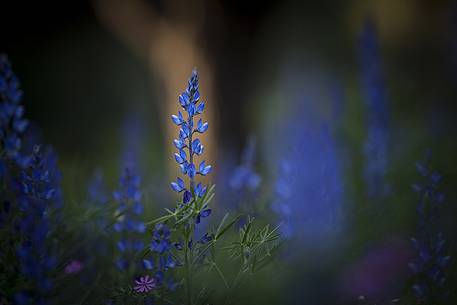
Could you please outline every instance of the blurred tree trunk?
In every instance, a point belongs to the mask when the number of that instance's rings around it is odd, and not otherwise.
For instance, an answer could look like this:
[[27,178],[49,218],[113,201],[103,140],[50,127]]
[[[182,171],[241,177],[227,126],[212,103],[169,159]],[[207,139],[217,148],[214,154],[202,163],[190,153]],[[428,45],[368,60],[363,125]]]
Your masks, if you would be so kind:
[[153,5],[143,0],[94,0],[93,4],[97,15],[103,25],[113,32],[116,36],[136,53],[147,61],[151,70],[161,78],[164,90],[157,96],[165,101],[157,100],[161,114],[163,130],[165,137],[170,176],[174,176],[178,171],[178,167],[174,164],[172,139],[178,135],[178,128],[171,123],[170,117],[179,110],[178,97],[185,89],[187,85],[187,80],[193,68],[197,68],[200,80],[200,92],[203,100],[207,101],[203,117],[204,121],[209,121],[211,127],[202,139],[205,149],[205,158],[211,165],[216,158],[215,142],[216,134],[216,122],[214,114],[217,108],[214,98],[213,72],[204,51],[200,46],[198,36],[201,31],[204,10],[202,1],[183,2],[177,1],[165,1],[163,10],[158,11]]

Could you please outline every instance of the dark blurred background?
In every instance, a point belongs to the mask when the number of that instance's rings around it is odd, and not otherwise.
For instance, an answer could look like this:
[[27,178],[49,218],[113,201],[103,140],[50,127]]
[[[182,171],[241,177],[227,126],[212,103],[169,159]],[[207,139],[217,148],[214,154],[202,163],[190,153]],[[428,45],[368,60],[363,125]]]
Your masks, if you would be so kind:
[[[346,85],[352,85],[357,67],[354,48],[356,39],[366,18],[372,18],[378,28],[390,91],[395,93],[393,102],[399,116],[416,111],[431,114],[417,106],[432,107],[437,115],[453,115],[452,89],[455,76],[455,25],[452,16],[452,1],[392,1],[199,1],[182,3],[185,8],[193,7],[201,23],[195,44],[212,68],[215,98],[211,103],[217,104],[221,139],[231,145],[238,145],[253,127],[250,109],[259,107],[255,97],[267,89],[273,90],[275,78],[286,65],[299,65],[303,74],[311,74],[318,69],[339,79]],[[28,114],[42,129],[59,150],[74,154],[101,147],[99,143],[114,135],[117,124],[132,106],[148,110],[148,121],[158,121],[157,109],[162,92],[159,74],[150,67],[147,53],[127,43],[105,20],[100,11],[116,11],[123,1],[80,1],[52,2],[4,1],[2,5],[1,32],[1,49],[10,56],[21,78],[26,96]],[[156,19],[163,18],[175,23],[182,23],[179,14],[171,12],[180,1],[143,1],[142,5],[154,12]],[[442,121],[435,126],[437,132],[448,132],[453,126]],[[142,35],[139,29],[127,35],[133,37]],[[151,35],[151,44],[158,40]],[[141,1],[132,1],[132,6]]]
[[[168,117],[177,107],[177,96],[182,91],[193,66],[199,69],[204,99],[208,101],[208,118],[212,129],[207,143],[213,164],[232,153],[237,163],[250,135],[258,138],[256,164],[267,186],[273,183],[276,169],[269,147],[278,145],[273,131],[281,128],[299,103],[312,115],[302,117],[336,128],[336,135],[344,153],[345,200],[353,213],[348,229],[358,233],[347,238],[353,242],[345,248],[346,257],[332,260],[325,257],[322,269],[312,266],[313,257],[303,260],[307,273],[283,275],[292,291],[288,304],[300,304],[301,286],[320,287],[345,281],[344,270],[351,269],[353,260],[371,260],[363,255],[369,248],[395,258],[413,232],[415,223],[414,198],[408,191],[415,178],[414,161],[422,157],[425,147],[433,150],[435,166],[443,176],[446,201],[443,223],[451,248],[455,246],[455,233],[457,162],[456,86],[457,82],[457,6],[454,1],[386,0],[362,1],[155,1],[78,0],[55,2],[5,1],[0,6],[0,51],[8,54],[25,93],[26,116],[41,130],[44,140],[55,147],[65,174],[64,184],[71,197],[95,168],[102,168],[111,184],[117,179],[122,151],[124,122],[133,115],[143,122],[142,144],[143,174],[158,188],[167,184],[171,173],[171,136],[174,132]],[[383,212],[375,218],[363,208],[367,199],[362,190],[363,178],[358,173],[362,165],[360,148],[365,132],[362,88],[357,47],[358,39],[367,19],[375,25],[389,106],[391,138],[387,179],[393,189]],[[326,304],[325,289],[308,292],[310,304]],[[336,115],[343,122],[334,126]],[[387,289],[386,295],[398,293]],[[339,100],[339,107],[334,107],[335,99]]]

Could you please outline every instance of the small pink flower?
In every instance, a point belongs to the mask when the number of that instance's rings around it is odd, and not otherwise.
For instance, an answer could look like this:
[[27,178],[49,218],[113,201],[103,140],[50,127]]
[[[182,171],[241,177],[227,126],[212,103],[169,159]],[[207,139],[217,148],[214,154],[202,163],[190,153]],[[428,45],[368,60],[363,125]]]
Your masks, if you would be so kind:
[[84,265],[81,261],[77,260],[73,260],[67,265],[66,266],[64,270],[66,274],[74,274],[78,273],[83,269]]
[[145,276],[139,278],[141,279],[135,281],[136,286],[134,286],[134,290],[137,292],[141,293],[145,293],[148,292],[153,289],[156,288],[156,283],[155,279],[147,275]]

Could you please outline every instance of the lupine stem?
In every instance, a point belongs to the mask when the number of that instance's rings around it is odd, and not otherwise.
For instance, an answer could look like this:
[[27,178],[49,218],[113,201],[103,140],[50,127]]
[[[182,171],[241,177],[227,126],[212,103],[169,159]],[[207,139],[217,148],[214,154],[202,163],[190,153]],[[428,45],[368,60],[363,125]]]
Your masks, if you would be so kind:
[[[190,134],[188,139],[189,139],[188,149],[190,157],[189,155],[189,158],[190,164],[194,164],[193,161],[193,155],[192,144],[193,136],[193,132],[191,129]],[[192,194],[192,198],[194,195],[194,177],[190,178],[190,190]],[[193,123],[193,120],[191,116],[189,115],[188,121],[188,125],[191,126],[190,123]]]
[[186,235],[185,253],[185,257],[186,275],[186,287],[187,305],[192,305],[191,283],[191,278],[192,276],[191,271],[191,266],[189,256],[189,251],[192,249],[189,249],[190,235],[188,231]]
[[218,263],[213,262],[213,266],[214,266],[217,272],[221,278],[223,282],[227,289],[231,288],[230,287],[230,286],[227,281],[225,277],[220,269],[217,264]]
[[[185,261],[186,267],[186,276],[187,298],[187,304],[192,305],[192,270],[191,259],[190,257],[192,249],[189,247],[189,243],[192,237],[192,230],[193,224],[190,224],[190,226],[187,237],[187,241],[185,246],[186,250],[185,257],[186,263]],[[188,138],[188,144],[189,158],[190,164],[193,164],[192,137],[193,133],[192,128],[191,129],[190,134]],[[194,199],[194,178],[190,178],[189,187],[191,194]],[[193,120],[189,114],[188,119],[188,126],[192,126]]]

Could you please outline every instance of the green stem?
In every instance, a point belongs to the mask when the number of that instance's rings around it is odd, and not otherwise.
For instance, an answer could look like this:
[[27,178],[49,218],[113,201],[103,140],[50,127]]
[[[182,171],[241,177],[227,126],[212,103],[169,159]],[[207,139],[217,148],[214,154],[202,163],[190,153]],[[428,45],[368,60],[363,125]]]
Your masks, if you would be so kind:
[[185,252],[186,280],[186,287],[187,305],[192,305],[192,301],[191,282],[191,276],[192,278],[191,270],[190,255],[190,250],[188,246],[190,241],[189,234],[190,236],[189,231],[187,235],[186,233],[186,237]]
[[217,272],[218,273],[227,289],[230,289],[230,287],[225,277],[220,269],[216,263],[214,261],[213,265],[215,268]]
[[164,305],[165,304],[164,299],[164,291],[163,284],[160,290],[160,304]]

